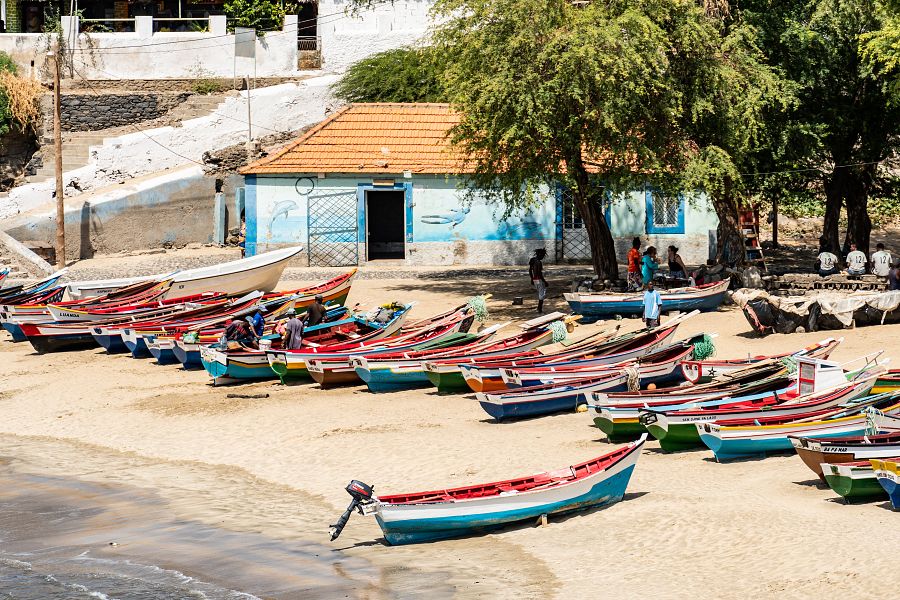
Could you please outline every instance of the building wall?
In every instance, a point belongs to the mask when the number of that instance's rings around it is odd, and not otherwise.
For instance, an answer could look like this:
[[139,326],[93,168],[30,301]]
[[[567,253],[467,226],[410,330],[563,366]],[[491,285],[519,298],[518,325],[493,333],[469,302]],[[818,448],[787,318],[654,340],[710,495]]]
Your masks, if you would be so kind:
[[393,178],[393,185],[375,187],[370,176],[330,176],[320,180],[313,174],[300,174],[290,177],[260,176],[247,178],[247,242],[249,254],[299,243],[309,248],[310,207],[330,197],[339,206],[355,206],[357,219],[355,234],[359,249],[359,263],[366,262],[366,190],[401,189],[405,195],[406,264],[427,265],[504,264],[525,264],[535,248],[554,245],[556,210],[554,197],[545,190],[541,202],[532,212],[503,219],[502,209],[478,200],[466,208],[462,202],[462,194],[457,188],[458,178],[414,175],[411,179]]

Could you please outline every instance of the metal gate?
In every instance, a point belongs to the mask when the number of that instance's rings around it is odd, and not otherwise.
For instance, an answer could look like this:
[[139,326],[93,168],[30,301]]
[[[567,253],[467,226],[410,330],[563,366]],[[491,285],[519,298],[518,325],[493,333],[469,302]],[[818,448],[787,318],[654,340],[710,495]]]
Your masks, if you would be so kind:
[[310,266],[350,266],[357,265],[359,261],[358,230],[358,207],[356,191],[313,194],[308,195],[308,258]]
[[590,241],[582,220],[575,207],[571,193],[568,189],[563,187],[559,191],[562,208],[562,241],[558,260],[572,262],[589,261],[591,257]]

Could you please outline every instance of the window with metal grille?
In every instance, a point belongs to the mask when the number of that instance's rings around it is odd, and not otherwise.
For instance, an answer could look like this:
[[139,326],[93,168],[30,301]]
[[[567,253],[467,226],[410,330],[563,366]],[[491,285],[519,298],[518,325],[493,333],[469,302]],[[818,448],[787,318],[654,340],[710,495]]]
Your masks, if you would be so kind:
[[653,200],[653,222],[656,227],[673,227],[678,225],[678,215],[680,203],[678,197],[664,196],[661,194],[655,194]]
[[563,206],[563,226],[567,229],[580,229],[584,228],[584,223],[575,206],[571,193],[568,189],[563,189],[561,193]]

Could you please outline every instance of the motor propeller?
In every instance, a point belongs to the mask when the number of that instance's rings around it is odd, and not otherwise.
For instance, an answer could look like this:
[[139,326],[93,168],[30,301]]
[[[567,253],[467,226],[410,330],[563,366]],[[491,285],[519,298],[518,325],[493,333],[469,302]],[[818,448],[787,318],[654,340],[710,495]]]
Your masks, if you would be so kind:
[[363,509],[364,505],[372,503],[374,487],[357,480],[352,480],[345,489],[352,496],[352,501],[336,523],[330,526],[330,537],[331,541],[336,540],[340,535],[348,521],[354,510],[358,510],[359,514],[364,514]]

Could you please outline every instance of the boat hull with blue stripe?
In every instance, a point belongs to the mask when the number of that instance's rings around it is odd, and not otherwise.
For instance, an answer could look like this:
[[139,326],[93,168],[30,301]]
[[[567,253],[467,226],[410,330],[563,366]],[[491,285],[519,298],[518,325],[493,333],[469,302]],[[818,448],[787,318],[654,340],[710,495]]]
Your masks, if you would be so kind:
[[581,464],[520,479],[469,487],[411,494],[375,497],[374,513],[386,541],[393,545],[418,543],[490,532],[514,522],[535,519],[543,515],[566,514],[622,501],[646,437],[598,458]]
[[[582,315],[582,322],[590,323],[603,318],[644,314],[643,297],[641,293],[617,294],[585,293],[564,293],[566,300],[574,313]],[[715,311],[723,300],[730,282],[726,280],[721,282],[690,288],[660,291],[661,301],[661,313],[672,311],[690,312],[695,310],[704,311]]]

